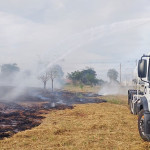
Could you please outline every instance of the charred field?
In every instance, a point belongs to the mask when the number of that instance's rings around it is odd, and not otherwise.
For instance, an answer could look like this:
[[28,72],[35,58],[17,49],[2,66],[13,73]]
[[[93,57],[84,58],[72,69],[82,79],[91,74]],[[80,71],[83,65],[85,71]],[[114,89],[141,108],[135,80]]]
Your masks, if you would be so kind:
[[[144,142],[140,137],[138,132],[137,121],[137,116],[131,115],[128,108],[127,99],[127,95],[113,95],[101,96],[93,93],[93,89],[88,88],[88,92],[84,91],[78,89],[74,90],[71,88],[63,90],[59,90],[56,92],[52,93],[48,91],[44,91],[40,89],[31,88],[26,90],[21,96],[15,98],[15,100],[9,102],[5,100],[6,101],[1,102],[1,116],[3,116],[3,121],[1,117],[1,131],[0,150],[27,150],[32,149],[39,150],[43,149],[52,150],[72,150],[79,149],[86,150],[90,149],[97,150],[109,149],[107,150],[126,149],[149,149],[150,147],[149,142]],[[102,103],[105,99],[108,103]],[[16,122],[16,116],[18,120]],[[21,126],[23,128],[18,128]]]
[[102,103],[107,101],[105,100],[100,98],[100,95],[90,92],[73,92],[65,90],[58,90],[54,92],[52,92],[38,88],[26,88],[21,94],[13,96],[12,93],[16,92],[16,88],[14,87],[2,86],[4,87],[0,87],[0,140],[1,140],[6,137],[10,137],[16,133],[35,127],[40,125],[42,121],[45,117],[42,115],[48,113],[52,110],[56,110],[73,109],[75,104],[97,103]]

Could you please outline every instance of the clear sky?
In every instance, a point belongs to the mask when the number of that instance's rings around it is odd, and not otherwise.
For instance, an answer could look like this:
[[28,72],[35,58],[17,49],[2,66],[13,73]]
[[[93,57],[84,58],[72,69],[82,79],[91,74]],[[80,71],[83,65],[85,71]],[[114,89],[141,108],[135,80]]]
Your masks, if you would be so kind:
[[150,50],[150,0],[80,0],[0,0],[0,53],[1,51],[0,60],[0,64],[9,63],[16,63],[23,69],[31,69],[36,70],[40,64],[45,64],[50,65],[54,63],[60,64],[62,66],[65,73],[85,68],[86,66],[94,68],[100,78],[107,79],[106,75],[109,68],[115,68],[119,73],[119,65],[122,64],[122,75],[124,79],[131,75],[131,73],[135,67],[136,61],[143,53],[147,54]]

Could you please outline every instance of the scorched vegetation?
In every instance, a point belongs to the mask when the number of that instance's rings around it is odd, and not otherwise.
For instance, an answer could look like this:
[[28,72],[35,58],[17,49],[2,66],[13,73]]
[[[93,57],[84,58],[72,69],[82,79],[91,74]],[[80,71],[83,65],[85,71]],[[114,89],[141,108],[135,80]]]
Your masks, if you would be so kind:
[[[109,102],[103,103],[75,105],[73,109],[57,110],[53,110],[46,114],[42,114],[45,118],[40,125],[36,127],[29,130],[23,131],[16,134],[10,138],[5,138],[0,141],[0,146],[2,150],[14,149],[17,150],[24,150],[33,149],[37,150],[46,149],[71,150],[80,149],[84,150],[91,149],[111,149],[109,150],[116,149],[148,149],[150,146],[150,144],[142,141],[138,134],[137,123],[137,117],[131,115],[128,109],[127,104],[127,96],[116,96],[98,97],[105,99]],[[78,97],[83,97],[83,92],[81,96]],[[78,94],[81,95],[81,93]]]

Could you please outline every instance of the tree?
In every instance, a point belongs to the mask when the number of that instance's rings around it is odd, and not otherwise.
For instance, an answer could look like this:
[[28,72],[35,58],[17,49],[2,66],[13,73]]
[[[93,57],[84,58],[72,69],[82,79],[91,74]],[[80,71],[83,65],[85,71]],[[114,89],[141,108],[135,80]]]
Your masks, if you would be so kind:
[[62,69],[61,66],[57,65],[53,65],[53,66],[47,69],[46,70],[46,71],[41,74],[38,78],[38,79],[42,81],[44,85],[44,89],[46,89],[46,87],[48,80],[51,80],[52,86],[51,84],[52,88],[52,92],[53,91],[54,83],[54,79],[58,78],[56,79],[62,79],[62,78],[64,74]]
[[1,67],[1,73],[10,74],[15,73],[20,71],[20,69],[17,65],[16,63],[12,64],[3,64]]
[[5,64],[1,65],[1,75],[0,76],[1,78],[11,82],[16,74],[17,73],[21,70],[20,69],[17,65],[16,63],[12,64]]
[[98,79],[96,77],[96,71],[95,73],[94,69],[90,68],[87,68],[81,71],[75,71],[70,73],[70,75],[68,72],[68,79],[73,80],[71,81],[75,84],[80,83],[78,84],[90,85],[92,86],[97,84],[98,83]]
[[57,65],[54,65],[48,69],[48,74],[51,80],[52,91],[53,91],[54,85],[54,79],[61,79],[62,78],[64,74],[62,69],[60,65],[59,67],[58,63]]
[[54,83],[54,79],[58,77],[59,76],[57,68],[53,67],[51,68],[49,68],[48,73],[49,76],[51,80],[52,86],[52,91],[53,93]]
[[44,89],[46,89],[46,86],[47,82],[50,78],[49,73],[46,71],[37,78],[42,81],[44,85]]
[[57,74],[57,78],[62,78],[64,75],[64,73],[61,66],[57,64],[55,66],[54,64],[52,68],[56,68],[54,69],[57,70],[58,76]]
[[109,69],[107,73],[108,78],[109,76],[110,81],[117,81],[118,76],[118,72],[114,69]]
[[98,79],[96,78],[96,74],[95,70],[91,68],[86,68],[88,69],[85,69],[82,71],[81,72],[82,77],[81,80],[83,84],[87,85],[91,85],[92,86],[97,84],[98,83]]
[[71,80],[73,83],[74,84],[76,84],[81,81],[82,75],[80,71],[73,71],[75,72],[71,72],[70,75],[68,72],[67,78]]

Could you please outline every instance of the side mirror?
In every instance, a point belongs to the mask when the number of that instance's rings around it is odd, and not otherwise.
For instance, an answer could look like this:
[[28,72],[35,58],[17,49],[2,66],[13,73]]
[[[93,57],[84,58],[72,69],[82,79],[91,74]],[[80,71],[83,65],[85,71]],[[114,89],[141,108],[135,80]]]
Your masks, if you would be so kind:
[[139,60],[138,65],[138,77],[143,78],[145,78],[147,73],[147,61],[143,59],[141,60]]

